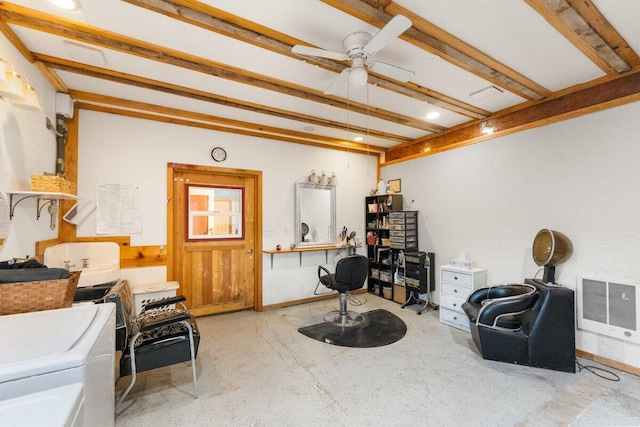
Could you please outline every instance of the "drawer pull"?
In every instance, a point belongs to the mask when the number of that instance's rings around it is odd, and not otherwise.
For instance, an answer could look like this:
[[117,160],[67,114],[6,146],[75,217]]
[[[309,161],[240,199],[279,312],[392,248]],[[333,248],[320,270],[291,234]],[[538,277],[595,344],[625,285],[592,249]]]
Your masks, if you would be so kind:
[[456,315],[455,317],[454,315],[453,319],[456,320],[458,320]]
[[458,292],[457,289],[454,289],[454,293],[457,293]]
[[457,280],[459,278],[456,276],[454,276],[454,280]]
[[457,304],[455,303],[452,304],[454,305],[452,306],[457,307]]

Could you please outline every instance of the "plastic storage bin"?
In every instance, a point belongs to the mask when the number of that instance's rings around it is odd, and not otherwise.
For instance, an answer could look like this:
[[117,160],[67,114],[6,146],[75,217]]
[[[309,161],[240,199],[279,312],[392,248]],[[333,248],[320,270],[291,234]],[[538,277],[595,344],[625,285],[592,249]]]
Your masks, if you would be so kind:
[[130,283],[134,296],[134,309],[136,314],[140,313],[144,302],[155,299],[175,296],[180,283],[174,281],[168,282],[160,282],[148,284],[139,284],[131,285]]

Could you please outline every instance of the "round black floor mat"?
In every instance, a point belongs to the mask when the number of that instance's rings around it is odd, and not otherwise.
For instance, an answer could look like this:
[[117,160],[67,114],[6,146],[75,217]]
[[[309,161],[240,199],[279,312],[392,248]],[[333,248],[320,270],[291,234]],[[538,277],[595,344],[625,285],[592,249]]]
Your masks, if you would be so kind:
[[359,348],[366,348],[384,346],[395,342],[401,339],[406,333],[407,328],[403,320],[387,310],[382,309],[379,309],[363,313],[365,319],[361,324],[350,327],[340,327],[325,322],[315,325],[299,328],[298,331],[304,335],[319,341],[334,345]]

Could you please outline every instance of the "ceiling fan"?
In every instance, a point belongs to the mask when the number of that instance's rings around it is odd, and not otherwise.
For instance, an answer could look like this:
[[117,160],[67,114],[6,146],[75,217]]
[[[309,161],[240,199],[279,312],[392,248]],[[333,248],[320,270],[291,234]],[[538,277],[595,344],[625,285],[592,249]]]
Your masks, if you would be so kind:
[[376,61],[369,62],[369,59],[413,25],[409,19],[401,15],[397,15],[373,36],[365,32],[355,32],[346,36],[343,42],[346,53],[340,53],[302,45],[293,45],[292,52],[297,54],[320,57],[342,61],[349,60],[353,66],[342,71],[339,75],[323,93],[333,94],[342,83],[347,80],[352,87],[359,88],[367,84],[368,77],[367,68],[373,72],[385,75],[401,82],[406,82],[414,76],[415,72],[385,63]]

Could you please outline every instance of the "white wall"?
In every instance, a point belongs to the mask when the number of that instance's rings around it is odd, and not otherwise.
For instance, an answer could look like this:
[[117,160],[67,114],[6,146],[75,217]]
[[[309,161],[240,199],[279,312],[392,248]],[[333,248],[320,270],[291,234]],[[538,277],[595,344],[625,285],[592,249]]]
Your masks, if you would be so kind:
[[[419,209],[419,234],[420,250],[434,251],[437,265],[447,264],[461,252],[478,267],[488,269],[488,284],[520,282],[535,275],[539,268],[532,259],[531,250],[533,240],[539,229],[548,228],[563,232],[574,244],[573,258],[556,269],[556,281],[576,290],[578,277],[596,278],[636,284],[640,283],[640,228],[638,218],[640,207],[640,102],[623,106],[482,143],[382,168],[381,174],[386,180],[400,177],[405,200],[414,200],[413,207]],[[576,345],[582,350],[640,367],[640,346],[579,330]]]
[[[44,111],[31,111],[16,107],[7,98],[0,98],[0,191],[8,202],[9,198],[6,192],[12,190],[30,190],[30,175],[40,175],[44,172],[55,173],[56,138],[46,127],[46,116],[50,117],[55,124],[55,93],[36,68],[27,61],[4,36],[0,36],[0,57],[14,64],[17,71],[28,78],[31,84],[35,88]],[[50,217],[45,206],[40,220],[36,220],[36,199],[28,199],[18,203],[10,226],[8,238],[0,253],[1,260],[34,255],[36,241],[49,239],[57,237],[57,230],[53,231],[49,229]]]
[[[277,244],[287,248],[294,240],[294,184],[305,179],[312,169],[318,172],[335,173],[339,181],[337,188],[337,226],[356,231],[359,236],[364,236],[364,198],[370,188],[375,187],[376,173],[375,157],[319,148],[137,119],[96,112],[80,110],[78,169],[78,197],[96,200],[96,184],[141,184],[143,196],[143,232],[131,236],[132,245],[166,245],[166,169],[169,162],[259,170],[263,172],[263,228],[276,231],[263,237],[264,249],[275,249]],[[326,264],[325,252],[304,253],[301,267],[298,254],[281,254],[274,256],[274,269],[269,255],[263,255],[263,304],[268,305],[310,297],[317,281],[316,271],[318,264]],[[96,236],[96,215],[95,210],[77,229],[78,236]],[[225,163],[215,163],[210,156],[211,149],[216,146],[224,147],[228,153]],[[136,281],[145,280],[137,275]],[[334,263],[330,254],[329,264]]]

